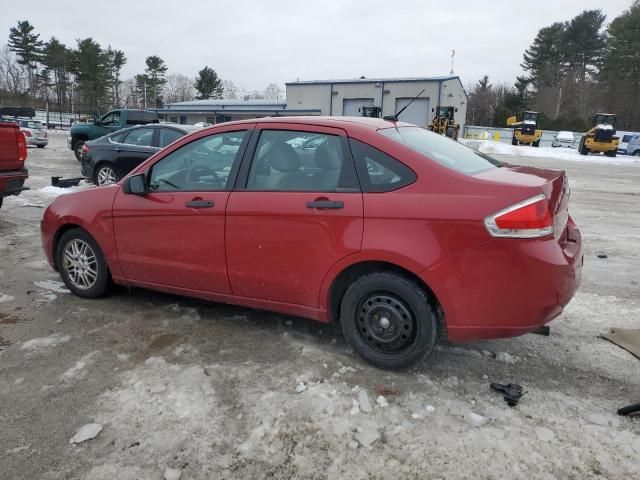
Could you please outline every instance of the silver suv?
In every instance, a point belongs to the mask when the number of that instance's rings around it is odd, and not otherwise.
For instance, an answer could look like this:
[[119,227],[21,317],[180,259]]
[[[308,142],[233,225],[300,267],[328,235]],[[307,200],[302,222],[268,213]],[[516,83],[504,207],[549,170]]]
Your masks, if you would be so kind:
[[48,134],[46,129],[42,122],[35,120],[17,118],[16,122],[25,136],[27,141],[27,145],[34,145],[40,148],[45,148],[48,144]]

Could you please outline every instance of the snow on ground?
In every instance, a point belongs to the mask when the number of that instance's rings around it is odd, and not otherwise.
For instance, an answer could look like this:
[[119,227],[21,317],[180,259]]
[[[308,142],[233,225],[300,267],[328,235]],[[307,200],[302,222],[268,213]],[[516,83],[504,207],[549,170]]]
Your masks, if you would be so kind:
[[21,350],[38,350],[56,346],[63,344],[69,341],[72,338],[68,335],[65,335],[58,333],[51,335],[47,337],[37,338],[32,339],[24,342],[21,347]]
[[66,287],[63,282],[51,280],[44,280],[42,281],[37,281],[33,282],[34,285],[42,289],[47,290],[58,293],[71,293]]
[[607,157],[602,154],[592,154],[585,156],[579,154],[577,150],[559,147],[560,148],[546,147],[533,147],[525,145],[514,146],[509,144],[488,140],[481,141],[460,139],[460,142],[472,147],[483,153],[489,154],[506,155],[517,157],[526,157],[552,159],[608,164],[619,165],[635,165],[640,166],[640,160],[636,157],[627,156]]

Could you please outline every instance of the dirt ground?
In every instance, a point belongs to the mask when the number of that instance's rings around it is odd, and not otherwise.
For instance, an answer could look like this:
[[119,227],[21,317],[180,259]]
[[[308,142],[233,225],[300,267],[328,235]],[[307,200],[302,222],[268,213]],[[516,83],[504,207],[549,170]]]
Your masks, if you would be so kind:
[[[392,373],[372,368],[353,355],[335,326],[269,313],[203,302],[137,289],[117,289],[107,298],[91,301],[70,295],[47,265],[40,245],[39,222],[44,208],[59,191],[46,188],[52,175],[77,176],[80,168],[61,135],[52,134],[49,148],[29,150],[30,191],[6,200],[0,214],[0,479],[162,479],[169,467],[183,479],[226,478],[537,479],[640,478],[640,421],[615,415],[617,408],[640,401],[640,360],[598,336],[610,327],[640,327],[640,163],[603,164],[519,156],[512,161],[568,170],[572,194],[571,212],[583,233],[586,253],[582,288],[562,316],[553,322],[550,338],[530,334],[519,338],[460,345],[440,345],[428,359],[408,372]],[[513,409],[488,387],[490,382],[522,384],[527,393]],[[82,425],[93,423],[103,425],[98,437],[73,446],[69,441]]]

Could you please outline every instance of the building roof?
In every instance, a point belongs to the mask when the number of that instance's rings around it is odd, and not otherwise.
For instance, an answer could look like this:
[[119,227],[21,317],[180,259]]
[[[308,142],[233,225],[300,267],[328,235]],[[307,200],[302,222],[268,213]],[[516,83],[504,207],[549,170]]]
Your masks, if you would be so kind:
[[205,100],[194,100],[167,104],[164,106],[174,106],[179,107],[192,106],[196,107],[209,106],[217,106],[221,107],[226,106],[273,106],[286,107],[286,101],[281,101],[270,99],[269,100],[263,99],[240,100],[232,99],[207,99]]
[[286,85],[297,85],[320,84],[360,83],[369,83],[392,82],[409,82],[432,81],[443,81],[456,79],[460,80],[458,76],[450,76],[414,77],[384,78],[364,78],[342,79],[314,80],[307,80],[291,82],[287,82]]
[[295,109],[287,108],[287,101],[265,100],[242,100],[220,99],[210,99],[208,100],[197,100],[165,104],[162,109],[157,110],[158,113],[210,113],[214,112],[227,113],[243,113],[270,114],[280,112],[319,114],[321,109]]

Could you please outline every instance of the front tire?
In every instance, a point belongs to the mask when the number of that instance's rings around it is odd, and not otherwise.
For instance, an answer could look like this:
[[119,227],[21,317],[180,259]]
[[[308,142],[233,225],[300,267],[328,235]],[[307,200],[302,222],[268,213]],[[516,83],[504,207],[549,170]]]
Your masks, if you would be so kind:
[[511,142],[513,146],[517,146],[518,145],[518,141],[515,135],[515,133],[512,137],[512,142]]
[[350,285],[342,299],[340,319],[344,336],[357,354],[373,365],[385,369],[399,369],[409,367],[427,356],[434,348],[437,336],[437,320],[423,289],[412,281],[400,275],[380,272],[365,275]]
[[610,157],[616,157],[617,155],[617,151],[615,150],[612,150],[605,152],[605,156]]
[[84,230],[77,228],[65,232],[61,237],[56,248],[56,265],[65,284],[75,295],[85,298],[98,298],[105,295],[111,282],[110,273],[102,252],[95,240]]
[[586,147],[584,138],[583,138],[580,143],[579,148],[579,153],[582,155],[588,155],[589,151],[590,150]]
[[539,148],[540,144],[540,140],[538,140],[533,142],[532,141],[532,146],[538,148]]

